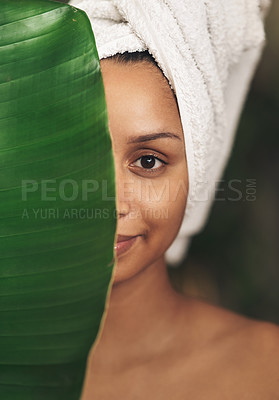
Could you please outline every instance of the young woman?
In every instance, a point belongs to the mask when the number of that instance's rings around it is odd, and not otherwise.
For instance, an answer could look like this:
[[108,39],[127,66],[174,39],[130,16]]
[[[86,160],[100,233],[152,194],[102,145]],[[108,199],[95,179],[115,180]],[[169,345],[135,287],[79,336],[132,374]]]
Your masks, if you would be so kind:
[[166,268],[166,257],[173,261],[178,259],[187,239],[202,227],[209,207],[213,189],[222,172],[229,154],[236,124],[249,83],[261,50],[263,37],[262,18],[267,1],[247,0],[222,1],[218,0],[163,0],[123,0],[103,1],[75,0],[72,4],[86,11],[91,20],[101,63],[115,163],[118,220],[115,247],[116,263],[107,308],[99,336],[89,355],[82,400],[191,399],[219,400],[223,399],[272,400],[279,399],[279,328],[269,323],[255,321],[177,293],[170,284]]
[[183,140],[183,132],[175,97],[166,79],[147,54],[139,55],[135,54],[109,58],[101,61],[116,168],[118,221],[116,250],[117,260],[107,313],[101,334],[88,359],[88,364],[82,400],[153,399],[243,399],[276,400],[279,396],[279,328],[271,324],[254,321],[225,310],[179,294],[171,287],[166,270],[165,253],[177,235],[187,202],[187,164]]

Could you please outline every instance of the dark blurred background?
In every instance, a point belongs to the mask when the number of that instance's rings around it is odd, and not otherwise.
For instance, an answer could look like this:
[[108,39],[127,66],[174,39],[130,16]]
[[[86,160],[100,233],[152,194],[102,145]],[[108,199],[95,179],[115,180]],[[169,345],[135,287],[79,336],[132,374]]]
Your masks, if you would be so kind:
[[[172,283],[177,290],[206,300],[251,317],[279,323],[279,150],[279,0],[274,0],[266,22],[267,43],[250,90],[237,133],[231,158],[220,187],[224,191],[218,193],[206,227],[202,233],[194,237],[186,259],[178,269],[168,269]],[[237,201],[223,200],[230,180],[235,180],[232,185],[241,191],[243,197]],[[229,197],[233,198],[241,197],[235,192]]]

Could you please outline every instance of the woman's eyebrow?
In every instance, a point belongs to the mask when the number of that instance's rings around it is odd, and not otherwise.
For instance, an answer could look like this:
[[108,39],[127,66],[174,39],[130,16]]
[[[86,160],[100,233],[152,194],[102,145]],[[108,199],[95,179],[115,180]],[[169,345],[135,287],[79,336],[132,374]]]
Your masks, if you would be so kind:
[[130,138],[127,143],[129,144],[134,143],[138,143],[150,141],[163,138],[174,138],[180,140],[182,139],[177,135],[173,133],[167,132],[159,132],[161,133],[147,134],[142,135],[138,136],[135,136]]

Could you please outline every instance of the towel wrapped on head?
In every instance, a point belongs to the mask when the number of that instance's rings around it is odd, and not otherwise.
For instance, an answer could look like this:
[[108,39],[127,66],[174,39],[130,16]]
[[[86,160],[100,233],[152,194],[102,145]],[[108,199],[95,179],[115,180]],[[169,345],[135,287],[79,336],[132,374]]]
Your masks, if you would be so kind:
[[177,265],[185,255],[189,239],[203,227],[213,200],[217,184],[221,177],[232,147],[234,133],[249,84],[263,48],[264,39],[263,18],[269,5],[270,0],[73,0],[69,4],[84,10],[90,19],[95,36],[98,53],[101,59],[120,53],[148,50],[154,58],[168,80],[176,95],[183,128],[189,180],[189,191],[185,215],[179,233],[166,254],[168,264]]

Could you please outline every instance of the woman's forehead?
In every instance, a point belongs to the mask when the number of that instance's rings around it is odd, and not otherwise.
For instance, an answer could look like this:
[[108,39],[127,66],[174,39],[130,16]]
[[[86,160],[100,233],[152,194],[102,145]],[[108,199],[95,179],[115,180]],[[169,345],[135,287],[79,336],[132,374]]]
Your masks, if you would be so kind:
[[175,97],[166,79],[157,67],[149,63],[143,62],[139,62],[137,66],[129,64],[125,65],[116,63],[111,60],[101,60],[101,65],[106,96],[109,118],[111,127],[129,132],[154,131],[178,131],[182,136],[182,127]]

